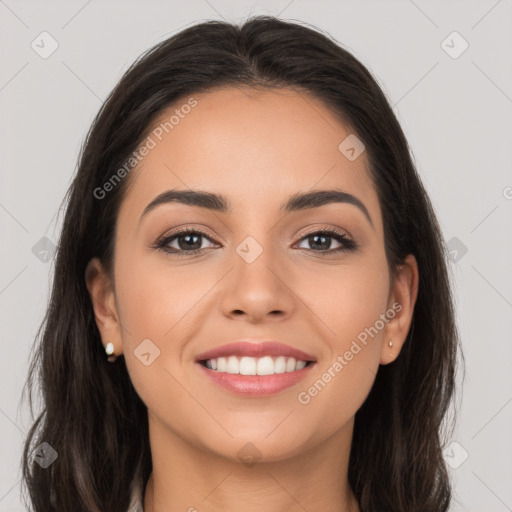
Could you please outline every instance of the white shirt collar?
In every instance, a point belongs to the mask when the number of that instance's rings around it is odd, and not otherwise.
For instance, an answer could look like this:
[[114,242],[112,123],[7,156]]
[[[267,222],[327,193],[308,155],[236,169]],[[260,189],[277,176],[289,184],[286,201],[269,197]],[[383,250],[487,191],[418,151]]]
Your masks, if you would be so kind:
[[143,512],[142,493],[142,482],[139,480],[135,480],[132,487],[131,494],[130,503],[127,512]]

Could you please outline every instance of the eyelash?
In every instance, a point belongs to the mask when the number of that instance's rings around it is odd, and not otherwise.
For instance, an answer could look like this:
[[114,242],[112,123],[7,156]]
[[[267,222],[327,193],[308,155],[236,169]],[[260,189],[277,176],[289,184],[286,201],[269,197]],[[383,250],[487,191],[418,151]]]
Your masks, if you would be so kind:
[[[315,235],[320,235],[330,237],[342,244],[342,246],[333,250],[319,251],[311,249],[300,249],[309,252],[319,253],[320,255],[333,254],[344,252],[354,251],[358,249],[358,244],[344,233],[334,228],[322,229],[305,234],[297,241],[300,242],[308,237]],[[162,238],[151,247],[164,251],[165,253],[177,255],[179,257],[184,257],[200,253],[207,249],[196,249],[187,251],[182,249],[177,249],[166,247],[170,242],[185,234],[197,234],[215,243],[207,234],[197,229],[185,228]]]

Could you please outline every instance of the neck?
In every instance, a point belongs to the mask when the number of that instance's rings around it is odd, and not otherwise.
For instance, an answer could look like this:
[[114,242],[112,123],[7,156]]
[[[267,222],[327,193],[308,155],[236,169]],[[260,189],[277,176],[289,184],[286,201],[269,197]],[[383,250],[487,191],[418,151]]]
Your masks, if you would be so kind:
[[293,457],[272,461],[261,461],[252,465],[242,463],[199,448],[176,436],[162,425],[149,422],[153,465],[153,470],[147,483],[144,498],[144,512],[180,512],[235,511],[254,512],[264,510],[268,512],[303,512],[307,510],[323,510],[333,512],[359,512],[357,502],[348,484],[348,463],[353,422],[321,444],[313,446]]

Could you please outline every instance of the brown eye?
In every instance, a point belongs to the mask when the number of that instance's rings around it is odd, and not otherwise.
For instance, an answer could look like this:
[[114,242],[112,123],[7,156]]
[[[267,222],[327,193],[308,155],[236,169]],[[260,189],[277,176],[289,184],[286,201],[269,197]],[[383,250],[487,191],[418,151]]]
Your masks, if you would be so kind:
[[174,237],[178,243],[179,249],[186,250],[196,250],[201,248],[202,244],[202,235],[196,234],[187,233]]
[[204,233],[197,230],[185,229],[162,238],[155,247],[169,253],[174,253],[180,255],[194,254],[202,251],[208,247],[203,245],[205,240],[209,240],[215,247],[216,243]]
[[[333,253],[343,251],[352,250],[357,247],[354,241],[344,234],[333,230],[323,230],[309,234],[301,239],[301,243],[305,243],[309,245],[309,247],[299,246],[300,248],[310,250],[316,252],[326,252]],[[333,240],[339,245],[333,248]]]

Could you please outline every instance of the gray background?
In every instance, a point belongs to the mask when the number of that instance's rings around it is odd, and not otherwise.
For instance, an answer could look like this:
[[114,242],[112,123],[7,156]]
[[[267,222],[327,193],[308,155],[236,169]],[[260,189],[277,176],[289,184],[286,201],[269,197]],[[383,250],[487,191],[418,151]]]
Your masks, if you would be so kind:
[[[460,401],[458,426],[445,456],[452,467],[456,496],[452,511],[500,512],[512,509],[512,384],[512,314],[512,175],[510,165],[512,161],[512,0],[448,1],[405,0],[393,1],[312,1],[298,0],[260,1],[194,0],[189,2],[129,1],[32,2],[0,0],[0,40],[2,56],[0,69],[1,155],[0,223],[1,235],[0,306],[2,335],[0,405],[0,511],[20,511],[20,448],[30,424],[26,408],[19,403],[34,335],[43,317],[53,271],[52,244],[57,242],[62,218],[56,213],[74,172],[79,148],[94,115],[123,72],[142,51],[183,28],[204,19],[239,21],[251,14],[275,14],[285,19],[306,21],[329,33],[371,69],[386,93],[406,133],[423,180],[436,209],[448,246],[453,249],[451,267],[467,373]],[[45,30],[58,42],[58,49],[45,60],[31,46],[32,41],[48,50],[51,42],[37,37]],[[466,40],[470,47],[459,55]]]

